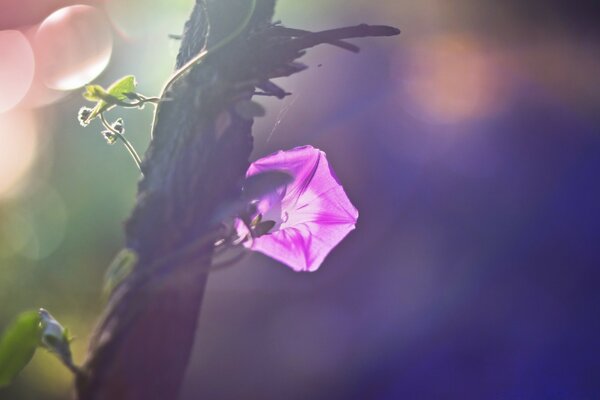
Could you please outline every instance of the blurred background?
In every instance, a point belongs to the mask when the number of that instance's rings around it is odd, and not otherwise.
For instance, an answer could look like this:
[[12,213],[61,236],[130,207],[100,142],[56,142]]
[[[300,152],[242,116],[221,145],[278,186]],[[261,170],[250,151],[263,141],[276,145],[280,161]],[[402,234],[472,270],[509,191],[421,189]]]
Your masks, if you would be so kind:
[[[593,1],[369,0],[279,0],[276,17],[288,26],[316,30],[360,23],[389,24],[403,29],[400,37],[354,41],[363,48],[358,56],[329,46],[314,49],[303,60],[311,69],[278,83],[294,94],[282,101],[259,99],[268,109],[267,117],[255,121],[255,157],[309,143],[324,150],[360,214],[357,229],[332,252],[319,272],[301,275],[257,253],[247,263],[211,274],[200,321],[197,340],[182,398],[191,399],[592,399],[600,396],[600,321],[598,314],[600,191],[597,174],[600,169],[600,31],[598,7]],[[173,67],[178,45],[168,34],[180,34],[193,0],[0,0],[0,330],[21,311],[44,306],[72,330],[76,362],[84,360],[88,336],[104,303],[101,294],[102,274],[123,243],[122,224],[133,206],[138,173],[123,147],[106,145],[96,122],[84,130],[76,120],[83,85],[91,81],[107,85],[123,75],[135,74],[141,94],[157,95]],[[0,390],[0,399],[67,399],[72,385],[70,374],[52,357],[40,350],[12,387]],[[141,153],[148,146],[152,109],[124,113],[128,136]]]

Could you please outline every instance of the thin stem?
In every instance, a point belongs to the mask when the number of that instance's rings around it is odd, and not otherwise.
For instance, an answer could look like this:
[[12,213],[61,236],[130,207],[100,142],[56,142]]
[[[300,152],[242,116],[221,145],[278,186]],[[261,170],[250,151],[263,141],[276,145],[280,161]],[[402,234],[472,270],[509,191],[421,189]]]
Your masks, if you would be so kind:
[[160,97],[145,97],[135,102],[122,104],[122,107],[127,108],[134,108],[142,106],[146,103],[156,104],[160,101]]
[[131,156],[136,164],[141,173],[142,170],[141,165],[141,159],[132,144],[119,132],[112,127],[106,120],[103,114],[100,112],[100,119],[105,128],[109,130],[114,134],[121,140]]
[[213,48],[203,50],[197,55],[191,59],[184,65],[174,73],[165,85],[162,91],[162,95],[164,95],[171,85],[181,77],[184,73],[188,72],[191,68],[202,60],[209,52],[213,53],[222,48],[238,37],[247,27],[251,20],[257,5],[257,0],[250,0],[248,13],[245,16],[243,20],[236,30],[223,40],[215,45]]
[[139,156],[134,148],[128,140],[121,134],[117,132],[115,132],[115,133],[120,140],[121,140],[133,159],[141,173],[142,170],[141,165],[141,160]]
[[137,108],[142,106],[147,103],[155,104],[156,105],[160,101],[160,97],[143,97],[138,100],[139,101],[129,103],[125,101],[116,99],[112,100],[114,104],[124,108]]
[[[257,5],[257,0],[250,0],[249,9],[243,20],[236,30],[227,37],[210,49],[204,49],[198,54],[192,58],[180,68],[168,79],[161,92],[160,98],[164,101],[165,95],[171,86],[187,72],[189,72],[194,66],[202,61],[209,53],[213,54],[220,49],[223,48],[243,33],[244,29],[246,29],[251,21]],[[153,140],[155,125],[160,105],[160,101],[159,101],[155,110],[153,122],[150,135]]]

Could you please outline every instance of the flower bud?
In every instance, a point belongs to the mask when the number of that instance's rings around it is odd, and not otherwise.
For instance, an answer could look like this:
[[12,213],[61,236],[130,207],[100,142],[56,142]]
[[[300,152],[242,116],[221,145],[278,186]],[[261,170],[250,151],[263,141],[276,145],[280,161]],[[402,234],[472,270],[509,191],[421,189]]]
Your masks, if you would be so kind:
[[109,145],[113,145],[117,140],[117,135],[114,133],[110,131],[106,130],[107,131],[102,131],[102,134],[105,139]]
[[78,120],[81,125],[85,127],[89,124],[89,118],[92,113],[92,109],[88,107],[82,107],[79,109],[78,116]]

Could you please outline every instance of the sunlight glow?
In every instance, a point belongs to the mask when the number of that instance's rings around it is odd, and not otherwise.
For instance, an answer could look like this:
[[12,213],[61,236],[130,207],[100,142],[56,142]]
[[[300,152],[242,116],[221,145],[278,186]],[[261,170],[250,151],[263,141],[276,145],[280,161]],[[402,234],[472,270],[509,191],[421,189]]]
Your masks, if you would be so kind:
[[129,39],[138,39],[145,37],[156,35],[166,40],[168,34],[177,34],[181,33],[181,25],[186,20],[188,12],[194,5],[194,0],[106,0],[105,5],[106,11],[113,25],[120,34]]

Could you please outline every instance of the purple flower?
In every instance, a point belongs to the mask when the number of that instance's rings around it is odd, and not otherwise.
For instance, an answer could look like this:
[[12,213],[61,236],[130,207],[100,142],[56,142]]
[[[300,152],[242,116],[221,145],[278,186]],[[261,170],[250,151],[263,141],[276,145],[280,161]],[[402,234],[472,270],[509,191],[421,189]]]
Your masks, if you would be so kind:
[[[244,242],[244,245],[252,250],[261,252],[289,266],[296,271],[316,271],[327,255],[355,226],[358,216],[358,211],[351,203],[330,166],[323,151],[316,149],[311,146],[305,146],[286,151],[280,151],[252,163],[247,172],[247,177],[273,170],[285,171],[293,177],[292,182],[260,200],[257,204],[257,211],[261,216],[263,221],[268,220],[276,221],[271,232]],[[239,221],[236,225],[239,236],[248,235],[248,229]]]

